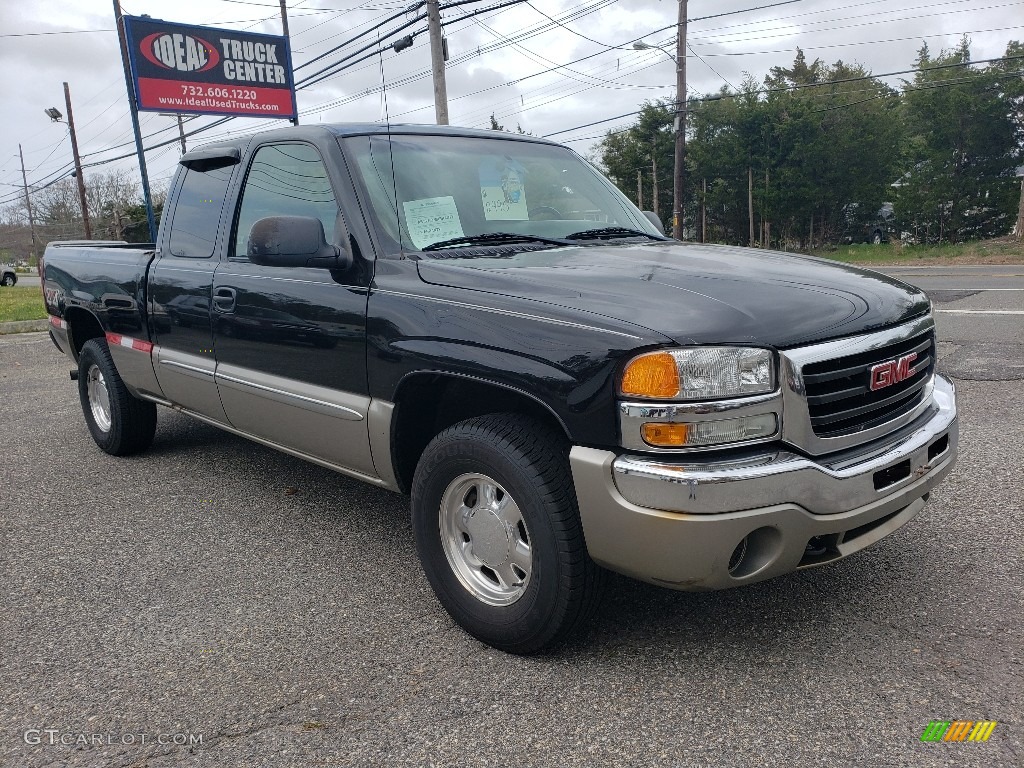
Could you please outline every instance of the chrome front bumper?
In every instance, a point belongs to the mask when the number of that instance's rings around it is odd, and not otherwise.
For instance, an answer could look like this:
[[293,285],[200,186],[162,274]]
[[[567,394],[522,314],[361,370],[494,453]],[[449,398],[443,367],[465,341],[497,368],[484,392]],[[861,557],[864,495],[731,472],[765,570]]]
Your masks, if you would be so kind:
[[855,449],[812,459],[784,450],[753,450],[729,462],[693,459],[671,462],[574,446],[570,459],[588,549],[593,560],[609,568],[646,581],[678,589],[698,590],[728,588],[838,559],[866,547],[903,525],[923,508],[926,495],[951,470],[957,455],[958,430],[954,387],[949,380],[936,375],[931,406],[912,423],[893,434]]

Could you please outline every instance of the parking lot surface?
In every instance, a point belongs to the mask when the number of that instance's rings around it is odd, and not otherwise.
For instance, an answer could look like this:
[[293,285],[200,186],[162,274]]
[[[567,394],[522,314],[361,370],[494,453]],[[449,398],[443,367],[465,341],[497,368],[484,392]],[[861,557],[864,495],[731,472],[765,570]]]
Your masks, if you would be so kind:
[[[591,637],[551,655],[519,659],[486,647],[460,631],[437,604],[415,558],[407,499],[347,479],[162,409],[154,447],[142,457],[115,460],[95,448],[84,425],[68,364],[43,333],[0,338],[2,469],[0,506],[0,766],[34,766],[295,766],[983,766],[1017,768],[1024,763],[1022,741],[1024,625],[1021,608],[1024,526],[1024,278],[974,270],[967,274],[893,268],[889,271],[928,289],[934,298],[940,337],[940,368],[955,377],[961,412],[961,459],[918,518],[871,549],[836,564],[725,593],[677,593],[615,577]],[[922,743],[919,737],[932,720],[998,721],[986,743]]]

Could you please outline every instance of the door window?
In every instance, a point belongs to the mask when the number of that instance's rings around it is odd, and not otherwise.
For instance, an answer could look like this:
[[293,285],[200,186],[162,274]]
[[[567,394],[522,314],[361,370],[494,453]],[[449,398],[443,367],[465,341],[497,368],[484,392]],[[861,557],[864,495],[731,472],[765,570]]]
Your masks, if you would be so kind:
[[262,146],[254,155],[242,193],[233,246],[231,253],[235,259],[246,259],[249,232],[256,221],[269,216],[304,216],[318,218],[323,224],[326,237],[333,243],[338,206],[323,161],[315,148],[304,143]]

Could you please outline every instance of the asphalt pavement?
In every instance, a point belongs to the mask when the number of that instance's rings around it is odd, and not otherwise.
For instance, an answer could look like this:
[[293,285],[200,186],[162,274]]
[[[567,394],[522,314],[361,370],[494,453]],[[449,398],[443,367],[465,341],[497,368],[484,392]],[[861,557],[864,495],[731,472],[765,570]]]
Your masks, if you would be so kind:
[[[519,659],[485,647],[455,627],[433,597],[416,561],[406,498],[364,485],[162,409],[154,447],[144,456],[120,460],[99,452],[86,432],[69,366],[43,333],[0,338],[0,432],[3,448],[0,523],[0,766],[217,766],[560,766],[975,766],[1017,768],[1024,764],[1021,594],[1024,539],[1024,314],[1024,297],[1024,278],[977,272],[888,269],[932,291],[941,336],[940,367],[955,377],[961,413],[961,460],[919,517],[881,543],[844,561],[738,590],[683,594],[615,577],[590,638],[551,655]],[[922,743],[919,737],[931,720],[998,720],[988,743]]]

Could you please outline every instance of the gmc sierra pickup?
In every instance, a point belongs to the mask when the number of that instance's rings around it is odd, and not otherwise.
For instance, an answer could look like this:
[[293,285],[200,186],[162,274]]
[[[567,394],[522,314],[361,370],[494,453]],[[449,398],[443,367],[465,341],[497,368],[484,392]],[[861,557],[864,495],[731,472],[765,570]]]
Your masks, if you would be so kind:
[[426,575],[443,606],[466,631],[500,649],[525,654],[562,642],[594,613],[608,569],[675,590],[707,590],[738,586],[838,560],[876,542],[911,520],[955,462],[958,436],[954,387],[935,371],[936,341],[930,302],[919,290],[879,274],[798,255],[678,242],[664,236],[656,216],[639,211],[604,177],[571,150],[531,136],[420,126],[336,125],[287,128],[209,145],[182,155],[155,244],[51,243],[46,250],[43,287],[54,343],[73,359],[85,421],[98,447],[115,456],[140,452],[153,441],[158,404],[389,490],[410,494],[415,543]]

